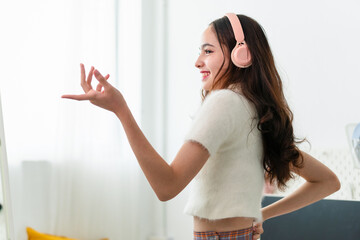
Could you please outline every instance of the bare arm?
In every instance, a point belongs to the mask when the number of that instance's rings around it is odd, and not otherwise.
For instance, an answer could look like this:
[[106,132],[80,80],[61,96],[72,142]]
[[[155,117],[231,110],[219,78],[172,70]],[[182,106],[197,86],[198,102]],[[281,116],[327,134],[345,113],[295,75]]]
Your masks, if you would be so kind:
[[292,168],[292,171],[304,178],[307,181],[295,191],[289,195],[274,203],[262,209],[263,217],[263,221],[278,216],[288,213],[292,212],[299,209],[311,204],[324,198],[340,189],[340,183],[337,177],[330,169],[307,153],[302,152],[304,159],[304,167],[300,169],[296,168]]
[[[172,163],[169,165],[156,151],[150,144],[137,124],[121,93],[115,88],[107,82],[108,75],[104,77],[96,70],[92,67],[86,80],[85,79],[85,69],[81,63],[81,85],[85,93],[80,95],[64,95],[61,97],[77,100],[88,100],[93,104],[108,110],[114,112],[119,119],[124,129],[131,147],[138,161],[141,168],[154,191],[161,201],[166,201],[174,197],[184,189],[200,170],[209,157],[208,151],[199,144],[194,142],[187,142],[183,144]],[[93,74],[99,82],[95,91],[91,86],[92,76]]]
[[174,160],[170,165],[158,154],[148,141],[138,126],[128,107],[123,108],[115,113],[120,120],[127,136],[128,140],[141,168],[154,191],[161,201],[166,201],[174,197],[184,189],[200,170],[205,163],[209,156],[209,152],[200,145],[200,144],[192,142],[187,142],[181,147]]

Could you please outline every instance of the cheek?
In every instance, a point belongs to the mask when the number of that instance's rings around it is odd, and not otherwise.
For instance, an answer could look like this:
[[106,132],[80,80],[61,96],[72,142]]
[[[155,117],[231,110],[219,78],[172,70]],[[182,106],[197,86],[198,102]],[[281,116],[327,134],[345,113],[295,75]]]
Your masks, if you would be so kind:
[[220,59],[215,59],[217,60],[212,63],[212,68],[213,72],[217,73],[220,69],[220,68],[223,64],[222,70],[221,68],[221,72],[227,71],[225,70],[227,69],[229,65],[228,60],[225,60],[224,65],[223,65],[224,58],[218,58]]
[[214,73],[215,70],[217,72],[220,68],[222,64],[223,60],[223,58],[222,58],[216,57],[218,58],[215,58],[208,62],[209,69],[210,67]]

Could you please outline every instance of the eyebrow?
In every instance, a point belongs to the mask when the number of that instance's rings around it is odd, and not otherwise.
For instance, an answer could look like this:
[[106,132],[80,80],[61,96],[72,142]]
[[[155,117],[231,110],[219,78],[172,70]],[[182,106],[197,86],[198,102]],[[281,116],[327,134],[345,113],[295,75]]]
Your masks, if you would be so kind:
[[[201,49],[204,49],[206,46],[215,47],[214,45],[208,43],[204,43],[206,44],[201,45]],[[199,48],[200,50],[200,47]]]

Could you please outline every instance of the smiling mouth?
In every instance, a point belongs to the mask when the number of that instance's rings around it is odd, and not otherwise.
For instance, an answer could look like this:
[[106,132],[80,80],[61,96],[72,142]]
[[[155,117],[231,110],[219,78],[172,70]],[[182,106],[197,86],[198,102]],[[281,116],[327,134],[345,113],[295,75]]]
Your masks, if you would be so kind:
[[209,77],[210,73],[203,73],[202,77],[202,81],[203,81],[207,78]]

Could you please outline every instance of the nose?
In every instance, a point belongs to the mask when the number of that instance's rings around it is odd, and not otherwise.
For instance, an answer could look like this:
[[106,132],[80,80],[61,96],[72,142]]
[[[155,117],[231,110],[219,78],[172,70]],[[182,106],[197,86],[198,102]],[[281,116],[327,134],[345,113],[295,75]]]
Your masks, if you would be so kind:
[[199,56],[196,61],[195,63],[195,67],[197,68],[201,68],[204,64],[205,63],[201,60],[201,56]]

